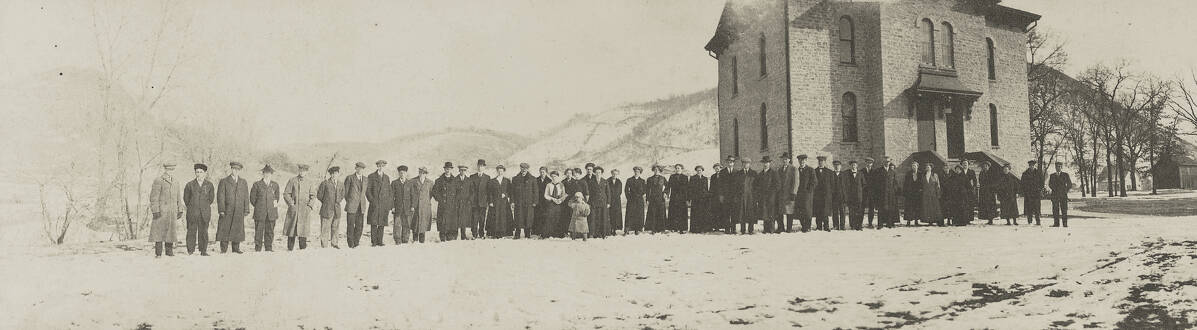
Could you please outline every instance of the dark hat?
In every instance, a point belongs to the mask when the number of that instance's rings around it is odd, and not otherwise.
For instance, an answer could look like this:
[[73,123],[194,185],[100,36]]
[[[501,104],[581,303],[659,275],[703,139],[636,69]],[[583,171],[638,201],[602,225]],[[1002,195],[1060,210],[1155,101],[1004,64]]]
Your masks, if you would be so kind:
[[443,168],[449,169],[447,168],[453,168],[454,166],[455,165],[451,162],[445,162],[443,166]]
[[735,161],[737,160],[736,156],[730,155],[728,155],[725,160],[730,161]]
[[340,172],[340,167],[338,166],[333,166],[329,168],[328,167],[327,172],[330,174],[336,173]]
[[1060,161],[1055,162],[1056,165],[1062,165],[1060,166],[1064,165],[1064,163]]
[[366,168],[366,166],[365,164],[361,162],[357,162],[356,164],[355,162],[355,168],[358,168],[362,169]]
[[588,168],[595,168],[596,166],[596,164],[592,163],[588,163],[583,167]]
[[700,165],[697,165],[694,170],[697,171],[705,170],[704,169],[704,167]]
[[787,151],[780,154],[779,158],[782,159],[789,159],[790,157],[790,152]]
[[531,166],[527,163],[520,163],[519,166],[522,169],[529,169],[530,167]]
[[1036,161],[1034,160],[1029,160],[1031,161],[1026,162],[1030,165],[1036,164]]
[[874,159],[870,157],[866,157],[862,160],[867,163],[870,162],[874,162]]
[[835,160],[831,163],[834,165],[838,165],[842,164],[841,161],[837,160]]
[[770,156],[767,155],[762,157],[761,162],[766,163],[772,162],[772,160]]
[[679,167],[683,167],[684,169],[684,165],[679,163],[674,165],[675,168]]
[[719,167],[723,167],[721,163],[714,163],[712,167],[712,168]]
[[384,166],[388,164],[389,163],[385,160],[379,160],[375,162],[375,165],[380,166]]
[[856,164],[858,163],[856,162],[858,161],[852,160],[848,162],[849,165]]
[[816,159],[820,161],[824,161],[828,158],[825,156],[817,156]]
[[422,174],[428,174],[429,172],[429,170],[425,167],[419,167],[418,170],[419,173]]
[[172,162],[165,162],[162,164],[164,168],[172,168],[176,167],[176,164]]
[[261,169],[262,174],[263,173],[274,173],[274,169],[268,164]]
[[504,166],[500,164],[495,167],[496,170],[501,170],[505,171],[505,166]]
[[478,159],[477,161],[477,165],[480,166],[487,166],[487,164],[485,160],[483,159]]
[[547,171],[548,169],[549,168],[545,166],[541,166],[539,169],[539,170],[543,170]]
[[297,167],[299,171],[306,171],[310,169],[310,166],[305,164],[298,164]]
[[797,156],[796,155],[796,159],[800,160],[804,160],[808,158],[809,157],[805,154],[801,154]]
[[602,171],[606,171],[600,166],[595,166],[593,169],[593,171],[597,172]]
[[197,170],[209,171],[208,170],[208,166],[204,164],[200,163],[198,163],[194,165],[194,169]]
[[408,171],[409,168],[405,165],[401,165],[397,167],[397,171],[402,172]]
[[639,166],[634,166],[633,169],[634,172],[642,172],[643,170],[643,168]]
[[242,169],[243,167],[244,166],[240,163],[235,161],[233,161],[229,163],[229,167],[231,168],[238,169]]

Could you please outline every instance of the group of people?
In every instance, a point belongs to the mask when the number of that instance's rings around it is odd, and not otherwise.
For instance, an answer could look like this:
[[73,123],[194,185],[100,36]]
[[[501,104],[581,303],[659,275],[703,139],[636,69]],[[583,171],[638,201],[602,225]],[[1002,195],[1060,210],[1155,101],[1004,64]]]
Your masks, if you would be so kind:
[[[390,178],[386,160],[376,161],[376,170],[366,174],[366,164],[357,162],[352,173],[342,177],[338,166],[327,168],[327,179],[319,181],[309,178],[310,167],[302,164],[282,188],[273,178],[274,169],[267,164],[252,185],[240,175],[243,167],[238,161],[229,163],[229,174],[214,185],[208,180],[206,164],[194,164],[195,179],[187,182],[179,195],[179,184],[171,177],[175,164],[164,164],[163,175],[153,182],[149,201],[152,214],[150,241],[155,243],[155,256],[173,256],[177,220],[186,215],[186,251],[208,256],[208,230],[213,202],[218,213],[216,238],[222,252],[242,253],[239,244],[245,240],[245,217],[252,213],[255,251],[272,251],[280,198],[287,206],[282,229],[289,250],[307,248],[313,213],[319,217],[318,235],[321,247],[337,247],[342,212],[345,216],[346,246],[357,247],[369,224],[370,246],[384,246],[384,229],[391,225],[394,244],[425,241],[435,219],[439,240],[502,238],[604,238],[611,235],[668,232],[751,234],[762,221],[764,233],[792,232],[795,218],[802,232],[821,231],[893,227],[902,217],[910,224],[967,225],[977,217],[991,221],[999,217],[1018,224],[1017,195],[1023,194],[1027,218],[1039,224],[1039,204],[1043,191],[1043,174],[1031,162],[1021,179],[1014,177],[1008,164],[1001,171],[990,168],[990,162],[981,162],[981,175],[974,173],[968,160],[954,166],[941,181],[933,164],[912,162],[910,171],[901,175],[887,156],[876,168],[871,158],[843,163],[818,156],[816,167],[806,165],[807,156],[783,153],[776,164],[766,155],[756,167],[750,158],[727,157],[724,163],[715,163],[708,177],[703,166],[696,166],[691,176],[681,164],[674,165],[668,178],[665,166],[653,165],[647,178],[638,165],[624,182],[615,168],[608,175],[603,167],[592,164],[560,171],[541,166],[535,176],[526,162],[519,165],[518,173],[509,177],[503,164],[489,171],[485,160],[478,160],[472,171],[468,165],[445,162],[442,174],[433,179],[423,166],[410,178],[408,166],[397,166],[395,179]],[[1067,227],[1067,194],[1073,184],[1058,162],[1048,181],[1056,224]]]

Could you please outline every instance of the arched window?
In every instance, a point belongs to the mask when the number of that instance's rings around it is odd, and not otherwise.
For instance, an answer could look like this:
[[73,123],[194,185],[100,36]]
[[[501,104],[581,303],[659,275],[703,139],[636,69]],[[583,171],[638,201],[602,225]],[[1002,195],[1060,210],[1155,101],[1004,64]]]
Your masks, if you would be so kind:
[[942,47],[940,49],[942,56],[942,61],[941,65],[946,68],[954,68],[954,30],[951,24],[947,22],[942,23],[941,35],[940,39],[942,43]]
[[765,76],[767,72],[766,44],[766,39],[763,33],[762,33],[759,39],[759,50],[758,48],[759,56],[760,72],[760,76]]
[[768,149],[768,133],[767,122],[766,118],[767,108],[765,103],[761,103],[760,108],[760,149],[763,151]]
[[936,62],[935,57],[935,24],[929,19],[922,19],[921,33],[923,33],[923,39],[922,60],[924,64],[934,66]]
[[990,38],[986,38],[987,63],[988,73],[988,78],[991,80],[996,80],[995,49],[994,41]]
[[858,141],[857,121],[857,102],[856,97],[853,93],[849,92],[842,95],[841,111],[843,130],[843,142],[854,142]]
[[841,63],[855,63],[855,43],[854,24],[849,16],[842,16],[839,21],[839,37],[840,43],[839,47],[840,59]]
[[739,156],[740,154],[740,145],[738,119],[733,119],[733,139],[734,155]]
[[998,118],[998,110],[995,104],[989,104],[991,146],[999,146]]

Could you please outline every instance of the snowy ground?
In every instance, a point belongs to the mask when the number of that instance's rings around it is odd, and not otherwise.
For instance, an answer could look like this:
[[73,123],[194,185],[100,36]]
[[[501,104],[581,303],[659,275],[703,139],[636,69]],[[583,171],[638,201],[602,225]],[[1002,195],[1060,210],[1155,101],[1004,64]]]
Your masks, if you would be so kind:
[[144,325],[157,329],[226,329],[595,328],[820,328],[1130,328],[1191,327],[1197,320],[1197,217],[1144,217],[1079,212],[1068,229],[1033,226],[977,225],[964,228],[911,227],[877,231],[741,236],[711,235],[658,235],[582,241],[550,240],[486,240],[337,250],[316,248],[303,251],[154,259],[144,242],[86,243],[51,249],[32,249],[0,256],[0,329],[134,329]]

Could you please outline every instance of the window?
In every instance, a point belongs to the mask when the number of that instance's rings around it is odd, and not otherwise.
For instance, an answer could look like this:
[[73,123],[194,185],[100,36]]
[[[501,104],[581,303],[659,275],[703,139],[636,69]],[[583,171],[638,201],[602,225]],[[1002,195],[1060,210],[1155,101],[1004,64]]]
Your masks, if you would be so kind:
[[942,61],[941,65],[946,68],[954,68],[954,30],[951,24],[947,22],[942,23],[941,35],[940,39],[942,43],[941,51],[942,55]]
[[920,30],[924,35],[922,54],[922,60],[924,64],[935,66],[935,24],[929,19],[923,19]]
[[759,40],[759,56],[760,72],[760,76],[764,77],[767,73],[766,45],[766,40],[764,35],[762,34]]
[[998,111],[996,105],[992,104],[989,104],[990,125],[991,145],[995,147],[999,146],[998,125]]
[[854,142],[858,141],[857,119],[857,101],[854,94],[849,92],[842,95],[841,111],[843,130],[843,142]]
[[841,63],[855,63],[855,48],[854,25],[850,17],[848,16],[844,16],[840,18],[839,25],[839,50]]
[[767,108],[765,103],[761,103],[760,108],[760,149],[763,151],[768,149],[768,132],[766,116]]
[[740,154],[739,132],[738,119],[733,119],[733,137],[734,155],[739,156]]
[[734,55],[731,59],[731,74],[732,94],[733,96],[738,95],[738,59]]
[[990,38],[986,38],[987,61],[988,75],[989,80],[996,80],[995,52],[995,46],[993,40]]

